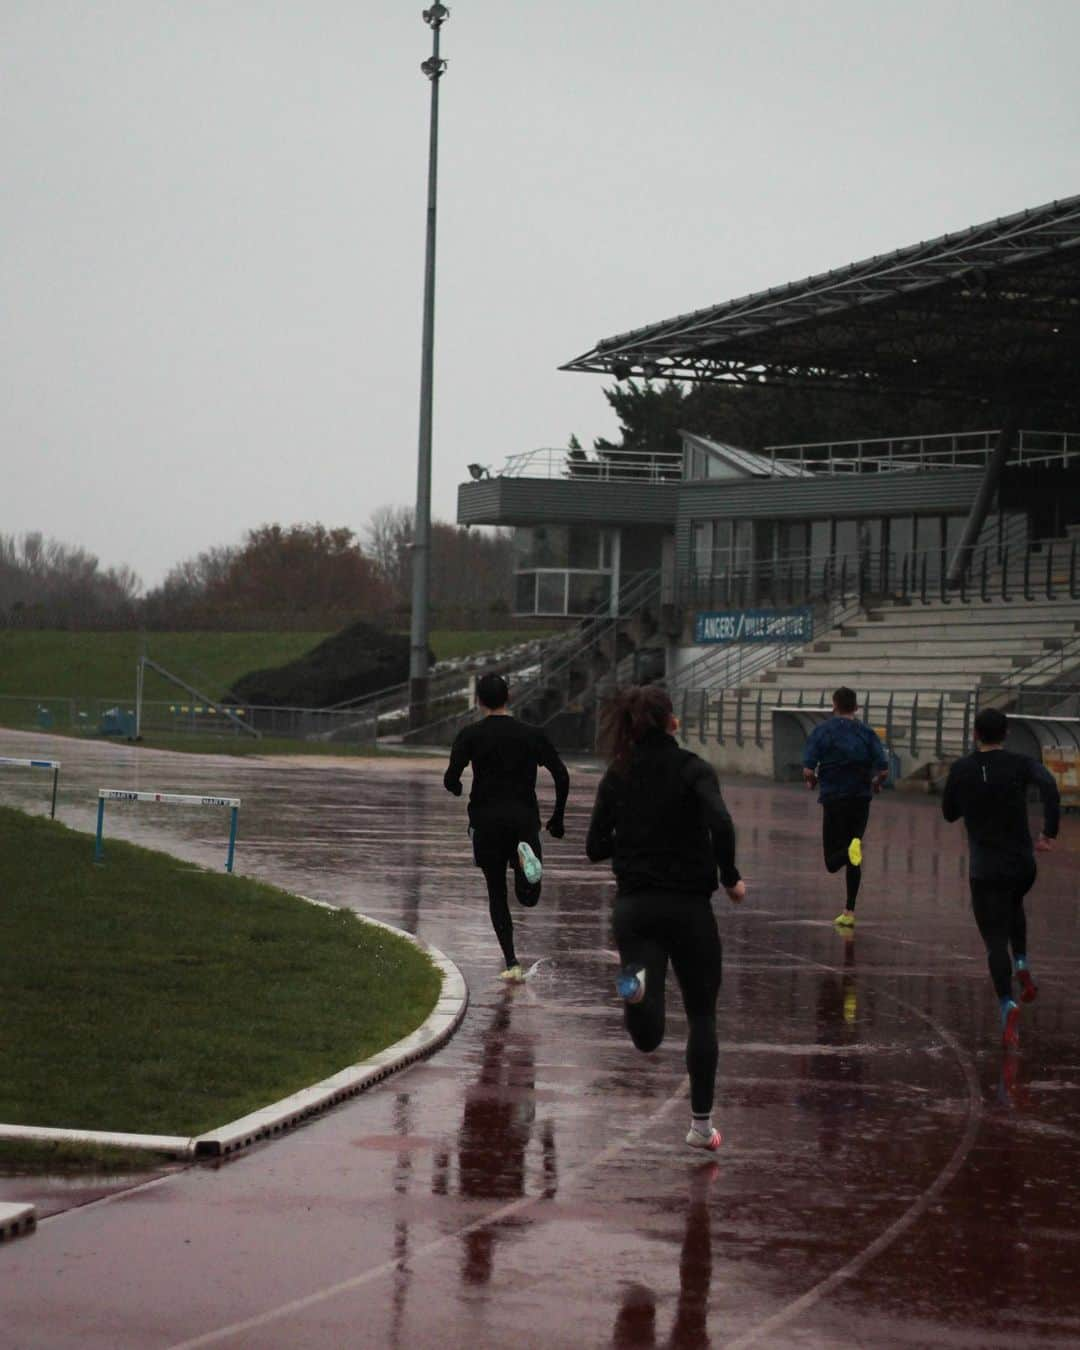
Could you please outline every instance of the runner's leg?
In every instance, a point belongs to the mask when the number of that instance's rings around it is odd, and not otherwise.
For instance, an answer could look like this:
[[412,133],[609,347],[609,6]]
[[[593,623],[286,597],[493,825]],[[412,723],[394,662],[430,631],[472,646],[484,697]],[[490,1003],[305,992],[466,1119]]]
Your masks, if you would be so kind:
[[[846,827],[850,832],[847,840],[863,838],[868,824],[870,805],[870,799],[851,798],[847,800]],[[854,911],[861,883],[862,871],[861,865],[856,866],[846,859],[846,845],[845,854],[846,870],[845,874],[847,899],[846,906],[848,910]]]
[[[530,908],[537,904],[541,894],[542,880],[530,885],[517,861],[515,852],[514,875],[514,884],[516,899],[524,906]],[[538,859],[542,860],[542,851],[538,827],[532,824],[529,829],[518,833],[518,840],[528,843]]]
[[641,1002],[624,1004],[625,1025],[636,1047],[646,1053],[655,1050],[663,1041],[666,1016],[665,987],[668,958],[666,950],[654,933],[657,911],[669,897],[634,894],[617,896],[613,918],[614,934],[623,966],[645,970],[645,992]]
[[671,961],[681,990],[689,1027],[685,1061],[690,1079],[692,1112],[696,1119],[709,1119],[713,1106],[718,1053],[716,1030],[716,1003],[721,980],[722,946],[711,902],[705,897],[671,897]]
[[995,881],[972,878],[970,883],[974,916],[987,951],[989,971],[999,1000],[1004,1002],[1012,999],[1012,963],[1009,952],[1009,943],[1013,920],[1014,906],[1012,890]]
[[502,951],[505,966],[507,970],[518,964],[514,946],[513,924],[508,904],[507,873],[508,860],[501,830],[493,826],[480,825],[473,828],[474,860],[483,873],[487,887],[491,922]]

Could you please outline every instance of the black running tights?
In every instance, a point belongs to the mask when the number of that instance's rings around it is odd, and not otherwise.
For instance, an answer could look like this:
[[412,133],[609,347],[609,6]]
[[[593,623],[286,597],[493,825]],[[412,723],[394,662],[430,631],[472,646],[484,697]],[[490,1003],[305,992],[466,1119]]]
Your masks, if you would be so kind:
[[689,1026],[685,1063],[690,1077],[692,1113],[705,1116],[712,1110],[718,1057],[715,1007],[721,979],[722,946],[710,900],[707,896],[652,892],[617,896],[614,912],[614,930],[622,964],[646,970],[644,1000],[625,1006],[625,1024],[636,1048],[648,1054],[663,1042],[666,1016],[665,985],[669,959],[679,984]]
[[1036,879],[1033,873],[1021,879],[987,879],[971,878],[970,883],[974,916],[987,951],[989,971],[999,999],[1012,998],[1013,958],[1026,957],[1027,937],[1024,897]]
[[517,964],[514,942],[513,923],[508,903],[507,868],[513,867],[515,895],[519,903],[528,908],[534,907],[540,898],[542,881],[530,886],[517,863],[517,846],[520,841],[528,842],[539,859],[542,855],[537,822],[510,820],[484,822],[473,827],[474,860],[483,873],[487,885],[490,918],[507,968]]
[[825,865],[830,874],[846,867],[846,908],[853,911],[861,882],[861,867],[852,866],[848,860],[848,846],[853,838],[863,838],[868,824],[870,805],[870,798],[845,797],[824,801],[823,806],[823,826],[822,837]]

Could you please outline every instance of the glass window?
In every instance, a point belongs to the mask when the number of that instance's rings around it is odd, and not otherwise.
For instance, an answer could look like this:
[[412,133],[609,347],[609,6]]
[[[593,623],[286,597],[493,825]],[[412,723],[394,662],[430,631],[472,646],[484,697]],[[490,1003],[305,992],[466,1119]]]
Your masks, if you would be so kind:
[[692,526],[692,570],[699,575],[708,575],[712,567],[712,545],[713,529],[712,522],[694,522]]
[[942,533],[942,517],[936,516],[923,516],[916,519],[916,550],[920,552],[940,550],[943,542]]
[[518,569],[567,566],[569,545],[567,526],[539,525],[520,528],[515,532],[515,543]]
[[515,575],[515,612],[519,614],[532,614],[536,612],[536,574],[532,572],[525,572]]
[[772,562],[777,541],[776,537],[777,533],[775,523],[771,521],[755,521],[753,525],[754,551],[755,560],[762,562]]
[[734,523],[732,535],[732,566],[737,569],[747,567],[751,559],[753,532],[753,522],[746,520],[741,520]]
[[777,557],[784,559],[802,558],[810,551],[810,523],[803,521],[783,522],[778,525]]
[[569,601],[567,613],[575,615],[587,615],[607,606],[610,600],[611,586],[611,576],[594,573],[570,573],[569,578]]
[[908,516],[889,518],[888,547],[894,562],[897,567],[901,566],[904,558],[914,548],[914,522],[912,517]]
[[831,555],[833,551],[832,542],[832,520],[816,520],[811,522],[810,533],[810,552],[814,557],[825,558]]
[[601,564],[601,531],[595,528],[581,527],[570,527],[567,531],[567,555],[559,562],[572,568],[598,568]]
[[851,519],[847,520],[836,520],[835,525],[835,552],[837,556],[853,556],[857,554],[859,537],[859,527],[857,521]]
[[563,572],[539,572],[537,576],[537,613],[559,615],[566,614],[566,590],[567,574]]

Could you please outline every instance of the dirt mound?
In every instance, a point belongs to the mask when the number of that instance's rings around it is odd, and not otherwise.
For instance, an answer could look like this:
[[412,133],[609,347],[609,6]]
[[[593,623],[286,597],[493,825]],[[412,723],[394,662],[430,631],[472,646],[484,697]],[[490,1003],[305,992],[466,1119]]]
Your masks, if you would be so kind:
[[259,706],[324,708],[407,681],[409,674],[410,639],[359,621],[327,639],[298,659],[280,667],[248,673],[235,682],[222,701]]

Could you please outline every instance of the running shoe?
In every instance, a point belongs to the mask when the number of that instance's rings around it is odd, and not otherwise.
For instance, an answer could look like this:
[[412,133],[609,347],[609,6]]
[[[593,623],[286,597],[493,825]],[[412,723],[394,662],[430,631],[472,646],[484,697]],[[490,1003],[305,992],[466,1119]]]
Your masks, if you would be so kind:
[[852,929],[855,925],[855,915],[854,911],[845,909],[842,913],[837,916],[834,921],[835,925],[841,928],[845,928]]
[[1020,1009],[1015,1002],[1010,1001],[1004,1012],[1002,1021],[1003,1025],[1003,1045],[1006,1050],[1018,1050],[1020,1045],[1019,1029]]
[[645,969],[628,966],[623,968],[616,980],[616,987],[619,997],[629,1004],[638,1004],[644,999],[646,973]]
[[517,851],[518,862],[527,883],[531,885],[537,884],[541,879],[543,871],[541,861],[527,842],[522,841],[518,844]]
[[707,1135],[691,1127],[686,1136],[686,1142],[689,1146],[714,1152],[720,1149],[722,1142],[722,1137],[719,1131],[713,1128],[711,1133]]
[[1026,967],[1017,971],[1017,977],[1021,986],[1020,999],[1026,1003],[1034,1002],[1038,991],[1030,972]]
[[861,866],[862,862],[861,838],[854,838],[849,842],[848,853],[848,859],[851,865],[855,867]]
[[522,983],[526,980],[520,964],[514,964],[503,971],[499,978],[508,983]]

